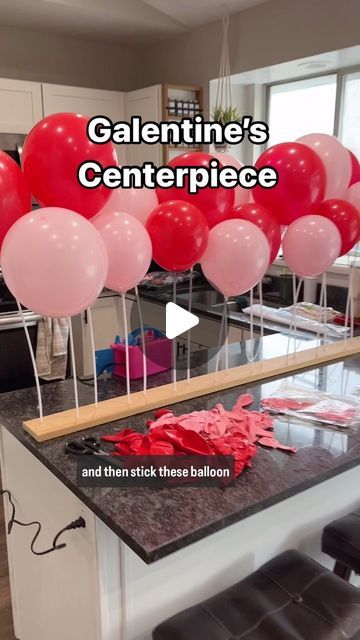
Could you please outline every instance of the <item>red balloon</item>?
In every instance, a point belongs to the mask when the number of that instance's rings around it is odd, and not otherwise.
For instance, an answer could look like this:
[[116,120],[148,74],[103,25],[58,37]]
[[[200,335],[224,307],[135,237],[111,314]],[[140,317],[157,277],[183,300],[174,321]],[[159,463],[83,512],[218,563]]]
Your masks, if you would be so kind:
[[7,233],[12,225],[23,215],[31,210],[31,194],[22,171],[13,159],[9,155],[0,150],[0,248]]
[[157,206],[147,220],[146,227],[151,238],[153,249],[153,259],[162,267],[169,271],[181,271],[189,269],[200,260],[207,246],[209,233],[208,225],[202,212],[192,204],[182,201],[170,201]]
[[93,189],[86,188],[78,182],[78,168],[85,160],[94,160],[105,166],[117,164],[115,150],[112,143],[96,144],[90,141],[87,135],[87,129],[88,117],[73,113],[58,113],[49,116],[40,121],[30,132],[25,141],[22,156],[22,166],[31,191],[35,198],[44,206],[53,206],[66,208],[75,211],[89,219],[98,213],[103,207],[112,194],[111,190],[102,185]]
[[[185,177],[183,188],[172,187],[168,189],[157,188],[157,195],[160,203],[172,200],[179,200],[189,202],[200,209],[204,214],[210,228],[227,218],[230,211],[234,204],[235,190],[222,187],[216,188],[205,187],[200,189],[196,194],[190,194],[188,190],[188,178]],[[215,159],[210,154],[198,152],[186,153],[176,157],[168,163],[168,167],[202,167],[209,168],[210,161]]]
[[312,207],[312,213],[324,216],[333,222],[337,227],[340,233],[342,242],[341,251],[340,255],[347,254],[360,239],[360,214],[356,208],[349,202],[341,199],[328,199]]
[[352,173],[349,185],[350,186],[360,181],[360,164],[354,153],[349,150],[350,158],[351,156],[352,168]]
[[267,209],[261,205],[256,203],[244,203],[234,208],[230,217],[246,220],[253,223],[261,229],[267,238],[270,248],[270,264],[272,264],[276,257],[280,248],[281,242],[281,229],[274,215]]
[[312,204],[319,202],[323,199],[326,185],[326,175],[324,166],[320,158],[310,147],[297,142],[279,143],[266,150],[258,159],[255,165],[257,169],[267,166],[275,168],[278,174],[278,184],[272,188],[255,187],[252,192],[255,201],[270,209],[277,219],[280,225],[288,225],[299,217],[309,212]]

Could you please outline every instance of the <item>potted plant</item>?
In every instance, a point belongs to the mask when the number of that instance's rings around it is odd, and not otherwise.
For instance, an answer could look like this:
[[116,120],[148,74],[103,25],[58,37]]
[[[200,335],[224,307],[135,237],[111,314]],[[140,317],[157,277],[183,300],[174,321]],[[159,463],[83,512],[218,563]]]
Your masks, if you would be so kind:
[[[229,107],[216,106],[213,112],[212,117],[214,122],[218,122],[224,125],[233,122],[241,122],[241,115],[236,107],[228,106]],[[217,152],[226,152],[229,146],[229,145],[225,143],[223,144],[216,144],[214,145]]]

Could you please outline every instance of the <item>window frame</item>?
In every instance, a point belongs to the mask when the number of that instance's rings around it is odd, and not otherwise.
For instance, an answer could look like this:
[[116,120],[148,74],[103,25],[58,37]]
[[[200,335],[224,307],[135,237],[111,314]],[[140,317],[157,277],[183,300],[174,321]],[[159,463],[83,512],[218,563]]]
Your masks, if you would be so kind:
[[[269,122],[270,108],[270,102],[271,88],[275,86],[294,83],[303,80],[307,80],[334,75],[336,76],[336,90],[335,107],[334,120],[333,135],[339,137],[341,120],[342,120],[344,101],[346,76],[355,72],[360,72],[360,65],[354,65],[356,66],[345,67],[338,69],[330,70],[332,69],[325,70],[319,73],[314,73],[302,76],[288,78],[281,80],[264,84],[265,92],[265,122]],[[268,144],[263,146],[263,150],[267,149]]]
[[[334,119],[333,135],[339,137],[343,114],[345,91],[346,76],[351,74],[360,72],[360,65],[355,65],[333,70],[328,70],[318,73],[309,74],[305,76],[298,77],[294,77],[264,84],[265,94],[265,122],[269,123],[270,107],[270,103],[271,87],[287,84],[301,80],[310,80],[315,78],[324,77],[332,75],[336,75],[336,93]],[[344,259],[348,258],[348,262],[350,263],[351,258],[355,259],[359,256],[360,250],[360,243],[358,243],[345,256],[341,256],[336,260],[334,264],[344,264]],[[268,143],[262,146],[262,152],[271,145]]]

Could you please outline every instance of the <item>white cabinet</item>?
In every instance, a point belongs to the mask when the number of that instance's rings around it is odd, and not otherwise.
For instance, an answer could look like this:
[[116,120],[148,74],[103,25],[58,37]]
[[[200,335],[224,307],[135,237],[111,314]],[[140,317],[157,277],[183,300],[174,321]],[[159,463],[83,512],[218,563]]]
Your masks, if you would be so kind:
[[[60,112],[76,112],[91,117],[98,115],[103,115],[108,117],[114,122],[124,120],[125,116],[125,100],[123,92],[92,89],[78,87],[48,84],[42,84],[43,102],[43,108],[44,116]],[[119,162],[124,163],[124,155],[120,149],[120,146],[115,146]]]
[[[102,640],[101,627],[100,589],[96,551],[95,517],[75,495],[62,484],[28,451],[5,428],[0,428],[1,469],[3,486],[11,492],[16,506],[16,518],[24,523],[38,520],[42,525],[41,533],[35,543],[35,549],[41,551],[51,547],[55,535],[66,525],[81,516],[85,519],[87,527],[65,533],[58,543],[67,543],[67,547],[44,556],[36,556],[31,553],[30,544],[36,532],[36,526],[26,527],[14,526],[11,535],[7,537],[15,636],[21,640]],[[8,522],[12,511],[5,499],[5,517]]]
[[43,104],[44,116],[59,112],[76,112],[91,117],[97,115],[104,115],[109,117],[112,121],[123,120],[125,115],[124,102],[124,93],[115,91],[98,90],[78,87],[47,84],[42,84],[43,98]]
[[[143,122],[147,121],[160,122],[162,119],[162,85],[155,85],[139,90],[126,93],[125,98],[125,109],[126,121],[130,122],[131,116],[140,116]],[[140,166],[145,162],[152,162],[158,166],[162,164],[162,146],[159,144],[150,145],[146,144],[138,144],[136,145],[127,145],[127,163],[132,166]]]
[[5,79],[0,78],[0,131],[3,133],[12,133],[23,134],[28,133],[33,126],[41,119],[43,114],[42,109],[41,84],[39,83]]

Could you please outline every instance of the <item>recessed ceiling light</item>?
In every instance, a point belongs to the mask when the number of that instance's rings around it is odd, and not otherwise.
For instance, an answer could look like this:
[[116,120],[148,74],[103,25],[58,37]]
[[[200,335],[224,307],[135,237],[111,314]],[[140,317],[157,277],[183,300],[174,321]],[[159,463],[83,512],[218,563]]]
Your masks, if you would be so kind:
[[299,63],[298,66],[299,67],[310,70],[319,70],[327,68],[330,64],[331,63],[327,61],[317,60],[312,60],[314,61],[310,61]]

